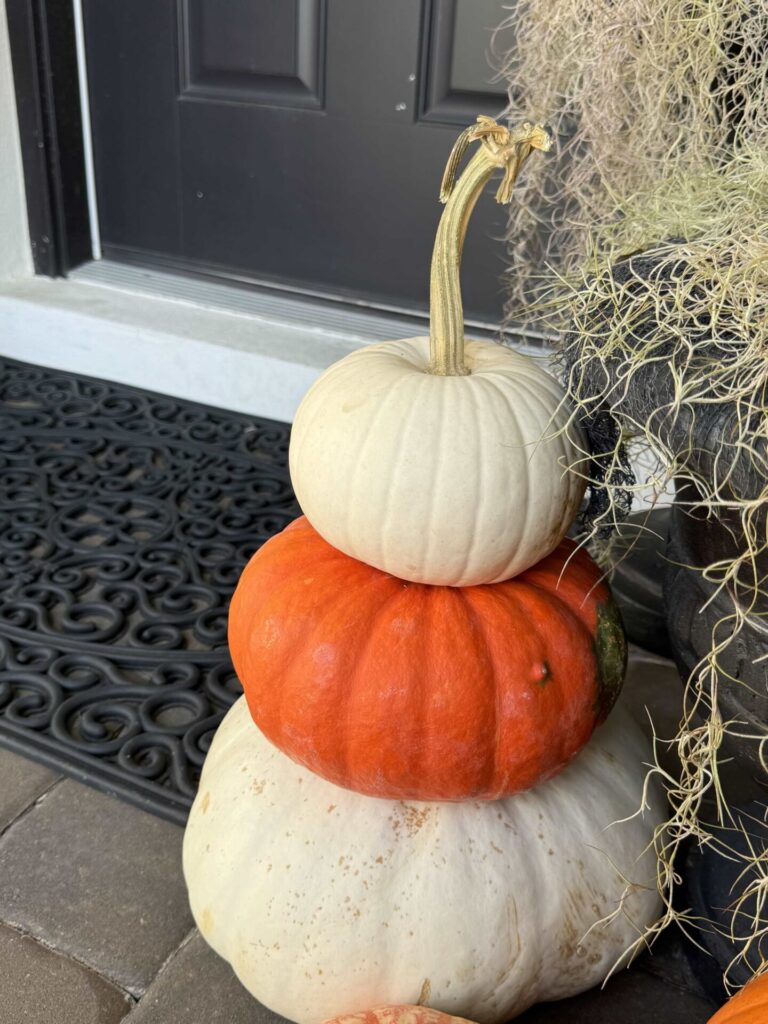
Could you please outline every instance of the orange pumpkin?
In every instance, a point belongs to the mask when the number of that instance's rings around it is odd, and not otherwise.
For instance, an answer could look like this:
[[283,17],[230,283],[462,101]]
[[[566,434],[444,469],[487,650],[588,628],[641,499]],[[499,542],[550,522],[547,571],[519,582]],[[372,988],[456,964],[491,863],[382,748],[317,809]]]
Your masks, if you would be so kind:
[[753,979],[739,992],[728,1001],[710,1020],[709,1024],[768,1024],[768,974],[763,974]]
[[395,1005],[380,1007],[376,1009],[343,1015],[325,1022],[325,1024],[471,1024],[465,1018],[457,1017],[420,1005]]
[[398,799],[435,800],[496,799],[532,786],[559,771],[584,744],[612,706],[623,680],[627,652],[619,616],[595,563],[567,539],[541,562],[506,582],[458,588],[405,582],[342,553],[326,543],[303,516],[264,545],[245,567],[232,601],[229,618],[229,647],[255,723],[288,756],[331,782],[369,795]]

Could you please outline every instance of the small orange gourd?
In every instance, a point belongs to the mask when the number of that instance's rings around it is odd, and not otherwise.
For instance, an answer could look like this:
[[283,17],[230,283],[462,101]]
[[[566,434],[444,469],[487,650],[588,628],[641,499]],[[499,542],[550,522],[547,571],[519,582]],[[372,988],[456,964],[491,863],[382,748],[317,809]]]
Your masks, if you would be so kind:
[[763,974],[753,979],[740,991],[729,1000],[710,1020],[709,1024],[768,1024],[768,974]]
[[355,1013],[345,1014],[324,1022],[324,1024],[472,1024],[464,1018],[453,1016],[425,1006],[415,1005],[393,1005]]

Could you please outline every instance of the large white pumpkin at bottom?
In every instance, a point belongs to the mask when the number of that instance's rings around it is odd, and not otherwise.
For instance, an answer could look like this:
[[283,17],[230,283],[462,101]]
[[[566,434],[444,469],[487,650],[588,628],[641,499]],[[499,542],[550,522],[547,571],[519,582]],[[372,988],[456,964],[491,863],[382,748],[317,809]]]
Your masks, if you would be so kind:
[[[643,816],[631,817],[640,807],[649,746],[637,727],[620,708],[562,773],[531,791],[489,803],[405,803],[367,797],[337,787],[293,763],[260,735],[242,697],[230,710],[212,742],[184,838],[184,869],[193,915],[206,941],[231,964],[244,986],[267,1007],[301,1024],[312,1024],[379,1004],[422,1004],[479,1022],[505,1021],[535,1002],[571,996],[600,982],[659,911],[653,854],[647,849],[655,825],[663,819],[663,803],[655,791]],[[595,924],[616,910],[624,897],[623,910],[607,924]]]

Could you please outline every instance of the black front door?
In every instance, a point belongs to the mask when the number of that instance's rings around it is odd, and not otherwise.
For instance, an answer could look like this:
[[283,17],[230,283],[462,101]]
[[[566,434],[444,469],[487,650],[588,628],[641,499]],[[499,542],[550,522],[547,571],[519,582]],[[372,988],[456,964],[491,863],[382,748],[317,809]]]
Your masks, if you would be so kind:
[[[200,271],[231,280],[258,281],[379,304],[426,309],[431,246],[440,209],[436,196],[444,164],[456,133],[479,113],[497,114],[504,106],[503,86],[495,84],[488,60],[492,31],[508,13],[499,0],[91,0],[83,0],[99,217],[104,253],[111,258]],[[495,322],[501,317],[504,213],[488,194],[480,202],[464,255],[466,313]]]

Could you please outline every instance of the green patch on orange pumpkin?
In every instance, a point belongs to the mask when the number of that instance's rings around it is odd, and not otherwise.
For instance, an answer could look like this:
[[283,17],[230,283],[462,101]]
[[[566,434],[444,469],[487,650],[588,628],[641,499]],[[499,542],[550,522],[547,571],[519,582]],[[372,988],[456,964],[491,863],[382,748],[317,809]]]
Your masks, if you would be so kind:
[[598,670],[598,692],[594,708],[601,722],[606,718],[617,699],[625,678],[627,663],[627,647],[623,624],[618,606],[612,599],[608,599],[597,606],[597,625],[594,641],[594,646]]

